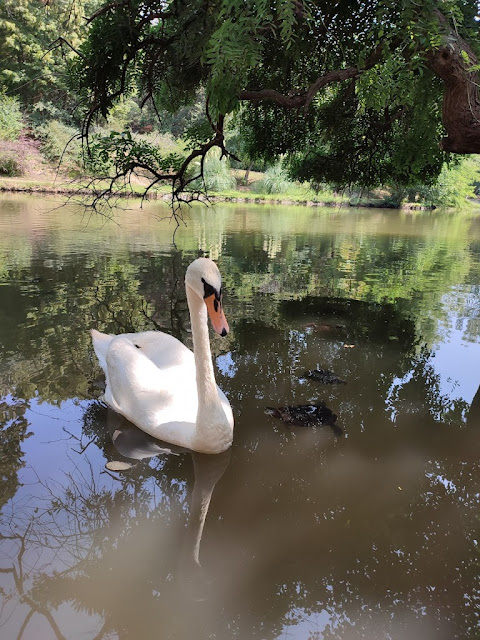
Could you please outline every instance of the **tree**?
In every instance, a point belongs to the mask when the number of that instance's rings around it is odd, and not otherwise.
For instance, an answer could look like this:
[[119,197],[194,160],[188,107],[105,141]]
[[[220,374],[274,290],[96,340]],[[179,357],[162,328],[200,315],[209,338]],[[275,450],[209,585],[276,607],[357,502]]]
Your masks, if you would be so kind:
[[33,434],[28,431],[29,425],[25,413],[30,407],[30,401],[14,396],[7,397],[2,388],[0,395],[0,463],[1,467],[0,478],[0,509],[14,496],[19,486],[18,471],[26,465],[22,458],[25,453],[21,450],[22,442]]
[[89,19],[90,33],[72,70],[75,89],[88,106],[82,135],[88,143],[90,129],[98,115],[106,117],[119,98],[134,90],[140,92],[144,104],[150,101],[159,109],[173,112],[195,100],[200,89],[205,90],[205,121],[190,132],[191,151],[183,157],[162,157],[159,153],[122,136],[111,136],[101,149],[114,161],[116,176],[124,178],[139,169],[149,171],[153,184],[169,179],[176,198],[198,177],[190,171],[192,162],[200,160],[198,173],[202,174],[204,156],[215,145],[227,156],[224,133],[225,115],[240,111],[250,156],[271,160],[283,155],[292,175],[298,178],[373,186],[392,180],[399,184],[434,181],[449,154],[480,153],[480,107],[477,55],[480,48],[475,0],[430,0],[420,3],[409,0],[374,0],[370,2],[292,0],[288,1],[218,0],[214,2],[195,1],[121,0],[101,6]]
[[39,109],[55,114],[62,109],[73,106],[74,102],[69,94],[65,80],[65,61],[75,53],[69,46],[61,47],[64,38],[68,38],[73,49],[80,43],[80,39],[85,30],[83,13],[92,11],[99,3],[94,0],[4,0],[0,5],[0,57],[2,64],[0,71],[0,88],[4,88],[9,94],[18,97],[23,105],[31,110],[34,105]]

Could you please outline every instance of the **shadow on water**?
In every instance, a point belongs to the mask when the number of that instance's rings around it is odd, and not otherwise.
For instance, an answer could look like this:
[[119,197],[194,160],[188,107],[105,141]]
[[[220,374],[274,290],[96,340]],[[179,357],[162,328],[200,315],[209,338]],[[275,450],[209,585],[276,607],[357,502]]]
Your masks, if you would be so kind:
[[467,419],[466,426],[471,429],[480,429],[480,386],[474,397],[471,405],[467,415]]

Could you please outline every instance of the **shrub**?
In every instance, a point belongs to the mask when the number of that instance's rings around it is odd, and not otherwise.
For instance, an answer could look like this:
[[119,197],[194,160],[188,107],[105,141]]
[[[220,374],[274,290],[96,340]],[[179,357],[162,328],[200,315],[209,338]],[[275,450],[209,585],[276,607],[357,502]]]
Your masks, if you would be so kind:
[[184,145],[178,140],[168,133],[135,133],[133,136],[136,140],[145,142],[156,146],[162,155],[167,155],[173,153],[183,154],[184,150]]
[[290,180],[289,179],[287,174],[283,168],[281,162],[278,163],[268,168],[265,173],[263,180],[257,185],[261,192],[271,194],[286,193],[295,187],[295,183]]
[[132,98],[126,98],[118,101],[109,113],[108,120],[101,124],[103,131],[122,131],[132,127],[136,130],[140,129],[147,124],[142,118],[143,112]]
[[422,185],[416,188],[420,200],[428,204],[443,207],[460,207],[464,206],[468,198],[474,197],[475,182],[479,174],[479,168],[477,163],[474,158],[465,157],[455,164],[449,166],[445,164],[436,182],[430,186]]
[[34,127],[41,127],[46,122],[53,120],[66,121],[64,120],[70,116],[65,111],[49,101],[40,100],[35,103],[29,113],[28,120],[30,125]]
[[10,177],[17,177],[23,175],[23,168],[21,163],[19,159],[14,155],[12,153],[0,151],[0,175]]
[[210,151],[205,160],[204,167],[204,181],[207,191],[215,191],[220,192],[236,188],[236,179],[232,174],[230,168],[230,162],[226,159],[220,159],[220,152],[217,148]]
[[73,128],[68,126],[57,120],[52,120],[34,129],[35,133],[41,141],[41,149],[46,158],[55,163],[59,163],[61,168],[69,172],[80,172],[82,165],[82,150],[80,141],[77,136],[78,132]]
[[18,100],[13,97],[7,97],[4,93],[0,93],[0,139],[5,140],[13,141],[18,139],[23,127],[22,116],[20,109]]

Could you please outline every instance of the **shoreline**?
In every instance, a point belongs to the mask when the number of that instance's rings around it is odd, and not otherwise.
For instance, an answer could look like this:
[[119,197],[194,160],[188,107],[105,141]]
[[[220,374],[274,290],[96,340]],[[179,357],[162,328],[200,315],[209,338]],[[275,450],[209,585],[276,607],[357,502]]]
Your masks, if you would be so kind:
[[[198,201],[206,203],[238,203],[262,205],[318,207],[337,208],[345,207],[358,208],[369,208],[417,211],[431,211],[436,209],[436,205],[426,205],[419,203],[405,203],[397,207],[387,203],[379,201],[356,202],[351,200],[337,201],[301,199],[292,199],[285,195],[283,196],[266,198],[260,194],[253,194],[248,196],[234,195],[222,195],[217,193],[208,197],[200,197]],[[21,185],[16,184],[8,185],[0,177],[0,193],[15,193],[48,195],[87,196],[92,194],[91,190],[83,188],[71,188],[59,186],[35,184]],[[161,200],[168,203],[171,194],[157,191],[149,193],[145,199],[150,201]],[[141,194],[133,192],[115,193],[113,196],[128,199],[141,198]]]

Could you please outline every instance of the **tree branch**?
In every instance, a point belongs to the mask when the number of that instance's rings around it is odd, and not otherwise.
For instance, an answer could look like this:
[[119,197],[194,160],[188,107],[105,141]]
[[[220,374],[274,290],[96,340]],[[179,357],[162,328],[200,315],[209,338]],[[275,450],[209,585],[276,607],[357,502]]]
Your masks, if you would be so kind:
[[[381,59],[385,48],[380,43],[372,52],[366,60],[362,68],[356,67],[351,67],[330,71],[321,76],[303,92],[290,92],[286,95],[272,89],[266,89],[255,91],[245,90],[240,92],[239,96],[240,100],[255,101],[272,100],[281,106],[289,109],[302,108],[307,111],[316,94],[327,85],[351,79],[355,79],[365,71],[370,69],[376,65]],[[396,46],[397,42],[393,42],[391,46]]]
[[98,17],[106,13],[111,9],[115,9],[121,7],[127,6],[129,4],[129,0],[124,0],[122,1],[117,1],[111,2],[101,7],[92,14],[89,18],[85,18],[87,25],[89,24]]
[[54,41],[50,45],[46,53],[43,57],[48,53],[59,47],[62,49],[64,45],[71,49],[75,54],[84,59],[84,55],[68,41],[64,38],[60,36]]
[[[447,135],[441,142],[441,146],[445,151],[463,154],[480,153],[480,83],[478,71],[478,59],[470,46],[449,24],[447,18],[437,9],[435,15],[444,34],[443,45],[428,52],[426,56],[426,64],[445,84],[442,111],[442,119]],[[304,91],[284,94],[274,89],[244,90],[239,93],[239,99],[252,102],[269,100],[287,109],[298,109],[302,108],[306,111],[317,93],[328,85],[350,79],[355,79],[381,61],[385,48],[381,43],[369,56],[362,67],[351,67],[330,71],[321,76]],[[390,43],[391,50],[400,44],[400,39]]]
[[17,636],[17,640],[21,640],[21,639],[26,628],[30,620],[33,616],[35,612],[32,608],[27,614]]

